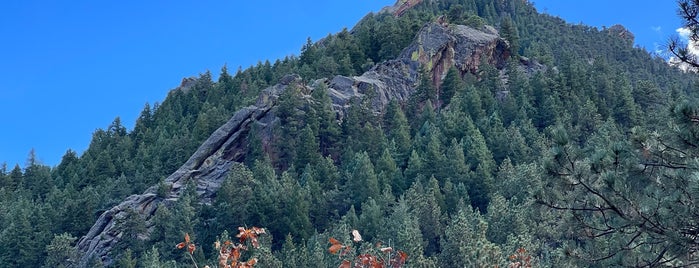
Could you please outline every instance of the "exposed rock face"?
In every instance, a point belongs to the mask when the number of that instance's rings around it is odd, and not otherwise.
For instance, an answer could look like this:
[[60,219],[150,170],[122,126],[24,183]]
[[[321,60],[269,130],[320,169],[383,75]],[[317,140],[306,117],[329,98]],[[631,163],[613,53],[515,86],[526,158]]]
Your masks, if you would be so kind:
[[435,86],[439,86],[449,68],[456,66],[462,74],[469,73],[476,73],[481,63],[485,62],[494,65],[499,69],[504,68],[509,57],[508,43],[500,37],[494,28],[487,26],[480,30],[461,25],[453,25],[434,23],[429,23],[421,29],[412,44],[402,51],[398,59],[385,62],[376,66],[361,76],[353,77],[336,76],[329,83],[330,96],[333,100],[336,109],[340,111],[347,107],[352,96],[363,96],[367,94],[375,94],[372,100],[372,106],[376,112],[380,112],[393,99],[400,101],[406,101],[417,85],[419,79],[420,66],[424,66],[425,70],[432,74],[432,80]]
[[[405,49],[399,58],[379,64],[361,76],[353,77],[336,76],[332,79],[315,81],[311,86],[304,85],[298,75],[289,75],[281,79],[278,84],[264,90],[254,105],[241,109],[226,123],[214,132],[179,169],[169,176],[164,182],[170,191],[161,196],[158,195],[158,186],[154,186],[146,190],[143,194],[130,196],[120,204],[102,214],[86,236],[82,237],[76,246],[83,255],[79,265],[84,266],[92,258],[99,258],[103,263],[109,265],[114,261],[108,256],[110,251],[124,233],[118,223],[130,212],[136,212],[145,220],[148,228],[152,228],[152,219],[159,204],[171,205],[180,197],[184,187],[190,181],[195,183],[199,201],[206,204],[211,203],[233,163],[243,161],[248,148],[248,133],[255,123],[260,131],[263,145],[271,139],[272,128],[279,120],[275,113],[277,101],[282,92],[290,87],[301,88],[301,92],[311,92],[320,83],[326,83],[333,106],[340,120],[353,98],[370,97],[373,110],[378,113],[383,111],[391,100],[406,101],[417,86],[421,64],[434,73],[435,83],[439,83],[446,72],[453,64],[463,72],[475,72],[482,60],[503,67],[507,56],[506,42],[498,37],[494,30],[486,32],[459,25],[444,26],[434,23],[425,26],[411,46]],[[191,81],[183,81],[183,87],[189,86]]]
[[486,26],[481,30],[462,25],[446,25],[435,23],[430,23],[421,30],[413,43],[403,51],[400,57],[404,59],[408,59],[422,63],[427,71],[433,74],[433,83],[438,87],[450,67],[456,66],[462,74],[469,73],[475,73],[482,62],[492,64],[499,69],[504,67],[508,58],[510,57],[507,42],[499,36],[494,28]]
[[626,42],[629,46],[633,46],[635,38],[634,34],[627,29],[623,26],[618,24],[616,24],[607,29],[606,29],[609,34],[620,38]]
[[279,94],[290,86],[300,86],[300,76],[288,76],[282,79],[282,83],[264,90],[255,105],[244,108],[239,111],[227,122],[213,133],[180,168],[168,177],[165,181],[170,190],[166,196],[157,196],[158,186],[153,186],[140,195],[133,195],[129,197],[120,204],[105,212],[101,215],[86,236],[82,237],[76,247],[84,254],[79,265],[83,266],[94,256],[99,258],[103,263],[108,264],[113,263],[108,254],[111,249],[119,240],[123,231],[118,224],[119,220],[124,218],[129,211],[137,212],[145,219],[148,229],[152,226],[151,220],[157,208],[160,203],[171,204],[179,198],[184,187],[189,181],[195,181],[200,202],[210,203],[226,177],[229,169],[234,162],[242,160],[247,150],[247,141],[248,133],[253,124],[259,124],[262,130],[269,128],[275,117],[271,111],[275,105]]

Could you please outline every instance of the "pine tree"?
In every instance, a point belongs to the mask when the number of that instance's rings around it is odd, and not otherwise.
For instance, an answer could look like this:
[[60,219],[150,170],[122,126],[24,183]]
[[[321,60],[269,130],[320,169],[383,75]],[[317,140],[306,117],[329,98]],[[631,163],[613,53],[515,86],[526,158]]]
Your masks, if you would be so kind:
[[498,263],[503,257],[498,246],[487,240],[486,233],[489,225],[477,211],[472,211],[468,208],[464,208],[455,215],[452,218],[444,233],[443,251],[440,254],[440,265],[444,267],[486,267]]
[[367,153],[365,152],[355,154],[354,161],[351,168],[349,171],[347,181],[352,202],[355,206],[361,208],[361,204],[371,197],[375,199],[379,197],[380,191],[377,177],[375,173],[373,164],[371,162]]
[[446,107],[450,103],[453,96],[459,91],[463,91],[466,86],[460,76],[459,72],[455,67],[451,67],[448,71],[444,79],[440,88],[440,92],[439,97],[441,105],[438,106],[442,107]]
[[384,116],[384,127],[388,140],[394,142],[396,149],[395,155],[397,164],[401,167],[405,167],[405,166],[410,155],[411,145],[410,132],[410,128],[406,117],[402,110],[396,101],[390,101],[387,107]]
[[163,268],[170,267],[165,264],[166,263],[161,262],[160,258],[160,254],[158,250],[154,245],[152,248],[144,253],[141,259],[140,264],[143,268]]
[[296,147],[296,156],[294,165],[299,169],[304,167],[309,164],[312,165],[316,165],[321,157],[319,153],[319,145],[316,136],[310,126],[306,124],[306,127],[301,130],[299,134],[299,140]]
[[78,253],[76,249],[73,244],[78,238],[74,237],[67,233],[64,233],[59,235],[54,235],[54,236],[50,244],[46,246],[46,251],[47,255],[45,260],[44,267],[57,267],[62,268],[71,267],[76,264]]
[[249,226],[253,223],[250,220],[251,210],[249,202],[253,197],[254,177],[252,171],[240,164],[234,164],[229,173],[228,177],[223,182],[215,197],[214,204],[214,209],[216,217],[217,230],[223,230],[237,226]]
[[404,251],[410,256],[415,256],[408,260],[412,263],[412,259],[416,259],[424,254],[424,242],[420,226],[419,220],[411,210],[407,200],[403,197],[400,197],[393,211],[388,220],[387,228],[392,236],[395,240],[391,241],[394,248],[399,248]]
[[321,82],[318,87],[314,89],[311,95],[314,101],[311,106],[316,112],[319,123],[317,133],[318,133],[320,152],[325,156],[329,155],[336,156],[338,153],[338,144],[340,137],[341,129],[336,119],[337,115],[332,109],[332,102],[328,94],[326,85]]
[[362,230],[361,234],[365,241],[373,241],[379,235],[383,233],[382,230],[384,228],[383,223],[384,216],[381,208],[378,204],[373,198],[370,198],[362,204],[362,210],[361,214],[359,218],[358,226],[358,230]]
[[435,189],[431,187],[427,189],[417,180],[406,193],[405,197],[413,212],[419,220],[420,229],[424,240],[425,240],[425,254],[430,256],[440,251],[440,235],[443,230],[443,216],[442,216],[438,198],[441,194],[439,192],[439,188]]
[[375,170],[377,177],[379,181],[379,188],[384,189],[387,187],[393,191],[391,192],[397,192],[401,191],[407,187],[403,184],[404,182],[402,175],[388,148],[385,148],[380,158],[376,161]]
[[500,23],[500,33],[503,38],[508,41],[509,45],[509,50],[511,54],[515,57],[519,55],[520,43],[520,39],[518,31],[509,15],[504,15]]

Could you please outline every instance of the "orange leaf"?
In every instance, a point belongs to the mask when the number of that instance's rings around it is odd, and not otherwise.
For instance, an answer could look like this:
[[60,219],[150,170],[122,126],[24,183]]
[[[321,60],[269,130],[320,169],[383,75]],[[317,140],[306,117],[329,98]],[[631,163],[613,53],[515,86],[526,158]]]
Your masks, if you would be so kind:
[[185,243],[189,244],[190,242],[190,237],[188,233],[185,233],[185,238],[184,236],[185,242]]
[[230,254],[231,257],[233,261],[237,262],[239,259],[241,255],[240,248],[236,248],[238,247],[234,248],[233,249]]
[[189,244],[188,248],[187,249],[190,254],[192,254],[196,248],[197,247],[193,244]]
[[340,244],[334,244],[329,248],[329,252],[332,254],[337,254],[344,246]]
[[344,260],[340,265],[338,268],[351,268],[351,264],[348,260]]
[[341,244],[341,242],[332,237],[330,237],[329,240],[329,242],[333,245]]
[[362,254],[357,257],[361,265],[366,265],[370,264],[373,258],[374,257],[368,254]]
[[177,244],[176,247],[178,249],[182,249],[184,248],[186,244],[183,242],[181,242]]
[[250,260],[245,263],[250,266],[254,266],[258,261],[258,259],[256,258],[254,258]]
[[408,257],[408,256],[405,252],[401,251],[397,251],[397,255],[391,260],[391,266],[394,267],[402,267],[406,261]]

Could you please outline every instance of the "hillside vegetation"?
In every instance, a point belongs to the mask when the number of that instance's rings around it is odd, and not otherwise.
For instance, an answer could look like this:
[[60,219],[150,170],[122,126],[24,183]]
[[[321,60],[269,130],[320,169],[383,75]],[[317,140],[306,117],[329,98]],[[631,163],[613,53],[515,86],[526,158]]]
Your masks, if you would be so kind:
[[[199,263],[215,266],[218,254],[213,241],[226,241],[239,226],[263,226],[268,233],[260,238],[260,247],[245,254],[258,258],[257,267],[337,267],[343,260],[328,252],[330,236],[352,246],[351,230],[359,230],[367,244],[353,249],[352,256],[372,250],[377,242],[406,252],[408,267],[508,267],[513,254],[527,253],[536,267],[697,266],[699,185],[699,107],[696,100],[696,74],[684,73],[633,45],[633,35],[620,26],[601,28],[569,24],[559,18],[538,13],[531,3],[521,0],[442,0],[438,1],[407,1],[411,5],[365,16],[357,25],[303,46],[299,55],[233,71],[224,66],[215,82],[208,71],[195,78],[187,78],[160,103],[145,106],[133,130],[127,130],[117,117],[106,129],[95,131],[89,148],[81,155],[69,150],[56,168],[40,164],[32,153],[25,168],[2,166],[0,175],[0,262],[11,267],[100,267],[191,267],[190,257],[176,247],[186,232],[198,246],[192,257]],[[216,130],[245,107],[259,107],[271,89],[280,88],[267,120],[241,132],[246,135],[232,164],[205,163],[215,169],[225,167],[225,178],[215,192],[203,194],[194,178],[179,185],[165,179],[177,171]],[[103,214],[129,197],[152,192],[154,214],[145,216],[141,210],[123,210],[111,220],[120,232],[105,256],[88,255],[77,245]],[[488,47],[491,58],[466,57],[470,63],[455,62],[459,49],[438,57],[425,49],[434,33],[427,28],[463,33],[475,30],[501,38],[506,45]],[[370,82],[365,74],[399,73],[393,78],[411,81],[411,69],[416,77],[408,95],[378,104],[372,88],[348,100],[345,106],[337,106],[339,76]]]

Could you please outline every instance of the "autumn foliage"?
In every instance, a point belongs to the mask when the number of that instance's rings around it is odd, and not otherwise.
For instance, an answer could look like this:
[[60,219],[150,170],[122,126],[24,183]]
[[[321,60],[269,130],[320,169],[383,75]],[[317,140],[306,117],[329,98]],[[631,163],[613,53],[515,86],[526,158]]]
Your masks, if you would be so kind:
[[[395,250],[391,247],[382,247],[380,243],[375,246],[376,250],[376,254],[366,253],[360,254],[355,257],[347,259],[347,255],[351,252],[351,247],[343,244],[335,238],[330,237],[329,242],[331,245],[328,250],[332,254],[336,255],[343,260],[342,261],[338,268],[398,268],[403,267],[408,257],[404,251]],[[353,238],[352,241],[359,244],[362,240],[361,236],[357,230],[353,230],[352,233]]]
[[516,252],[515,254],[509,256],[510,263],[507,268],[531,268],[532,266],[532,258],[524,248],[519,248]]
[[[248,242],[254,248],[259,248],[258,236],[266,233],[264,228],[253,227],[249,229],[242,227],[238,227],[239,233],[235,236],[239,238],[239,242],[235,243],[229,240],[223,242],[219,241],[215,242],[214,247],[219,251],[218,266],[220,268],[247,268],[252,267],[258,262],[258,258],[252,258],[246,261],[242,260],[241,259],[242,252],[248,250]],[[175,245],[179,249],[187,248],[187,251],[195,266],[198,267],[192,256],[193,253],[196,248],[194,244],[190,240],[189,234],[185,234],[185,241]]]

